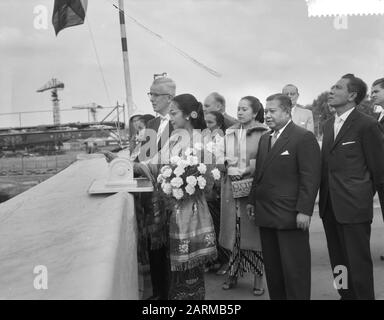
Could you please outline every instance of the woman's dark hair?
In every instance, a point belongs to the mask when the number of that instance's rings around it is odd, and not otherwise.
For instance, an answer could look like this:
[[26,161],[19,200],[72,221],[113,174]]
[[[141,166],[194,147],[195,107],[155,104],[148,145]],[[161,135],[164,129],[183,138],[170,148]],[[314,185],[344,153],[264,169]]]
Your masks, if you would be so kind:
[[[206,128],[206,127],[202,105],[193,95],[189,94],[181,94],[181,95],[174,96],[173,101],[177,103],[179,108],[185,116],[189,116],[190,118],[191,123],[194,129],[200,129],[202,130]],[[197,118],[193,118],[190,114],[194,112],[197,114]]]
[[211,111],[206,114],[210,114],[214,116],[215,117],[218,128],[224,132],[225,132],[225,130],[224,117],[222,113],[218,111]]
[[134,128],[133,123],[135,119],[136,118],[140,118],[143,116],[139,114],[137,114],[132,116],[131,116],[129,120],[129,137],[132,138],[134,137],[136,133],[136,129]]
[[140,115],[139,121],[143,122],[145,126],[146,128],[149,121],[154,119],[156,117],[150,114],[146,114],[141,116]]
[[[135,141],[136,137],[136,130],[133,124],[136,117],[137,118],[139,119],[143,116],[139,114],[138,114],[131,116],[129,120],[128,134],[129,146],[131,153],[136,145]],[[117,151],[118,151],[118,149],[114,149]]]
[[264,123],[264,109],[262,104],[259,100],[259,99],[253,96],[246,96],[240,99],[249,101],[254,114],[256,114],[255,120],[261,123]]

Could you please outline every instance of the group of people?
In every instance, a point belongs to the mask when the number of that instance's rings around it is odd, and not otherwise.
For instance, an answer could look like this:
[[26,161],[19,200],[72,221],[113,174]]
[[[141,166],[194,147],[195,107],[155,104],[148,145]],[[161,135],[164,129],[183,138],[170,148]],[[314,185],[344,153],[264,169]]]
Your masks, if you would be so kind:
[[[222,143],[218,157],[224,157],[216,166],[222,171],[221,182],[205,195],[199,215],[203,225],[188,224],[186,234],[194,234],[207,230],[215,230],[217,254],[193,238],[195,251],[189,255],[202,257],[189,267],[176,270],[170,266],[177,255],[169,225],[190,221],[185,217],[196,215],[196,209],[187,209],[182,212],[165,213],[156,194],[143,194],[136,200],[140,232],[143,239],[141,249],[148,253],[153,292],[151,299],[204,299],[204,271],[211,269],[227,276],[222,289],[228,290],[236,287],[238,277],[247,272],[254,274],[253,295],[264,294],[263,278],[265,272],[270,299],[311,299],[311,256],[309,238],[309,228],[317,195],[320,194],[319,202],[320,216],[323,222],[333,276],[338,276],[338,270],[347,270],[347,284],[337,286],[341,299],[374,299],[373,267],[370,249],[370,240],[374,194],[378,193],[382,209],[384,204],[384,111],[375,119],[356,110],[367,94],[367,85],[359,78],[347,73],[331,87],[327,104],[335,110],[335,115],[324,123],[321,149],[313,133],[313,117],[311,111],[298,105],[299,89],[291,84],[285,86],[280,93],[269,95],[264,106],[255,96],[247,96],[240,99],[237,110],[237,120],[226,113],[224,97],[216,92],[209,95],[201,105],[192,94],[176,95],[176,83],[166,76],[153,80],[148,95],[157,116],[145,122],[139,117],[144,126],[134,133],[137,142],[132,150],[138,175],[151,168],[150,161],[142,161],[143,146],[149,137],[144,134],[140,139],[140,130],[155,130],[157,154],[165,149],[172,155],[181,155],[183,150],[192,145],[196,138],[175,149],[175,133],[179,129],[187,130],[194,136],[194,130],[204,130],[216,144]],[[384,77],[372,83],[371,95],[376,105],[384,106]],[[245,193],[238,195],[234,193],[234,183],[241,181],[246,184]],[[158,162],[151,171],[155,178],[163,164]],[[177,231],[187,227],[179,224]]]

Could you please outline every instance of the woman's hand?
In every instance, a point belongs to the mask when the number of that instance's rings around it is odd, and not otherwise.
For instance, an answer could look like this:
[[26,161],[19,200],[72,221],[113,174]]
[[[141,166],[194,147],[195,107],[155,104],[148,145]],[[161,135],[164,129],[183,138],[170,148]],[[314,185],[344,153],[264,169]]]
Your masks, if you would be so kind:
[[228,175],[232,181],[241,180],[243,175],[243,170],[238,168],[239,167],[228,167],[227,172]]
[[238,169],[240,168],[233,166],[231,166],[227,168],[227,174],[230,176],[241,176],[243,171],[244,170]]

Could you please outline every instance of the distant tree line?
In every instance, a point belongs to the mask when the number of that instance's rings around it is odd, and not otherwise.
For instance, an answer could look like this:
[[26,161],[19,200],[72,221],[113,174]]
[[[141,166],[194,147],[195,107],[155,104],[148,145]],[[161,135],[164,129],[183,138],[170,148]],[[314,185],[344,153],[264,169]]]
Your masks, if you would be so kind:
[[[306,105],[305,108],[312,110],[314,119],[314,126],[315,134],[318,138],[322,137],[323,133],[323,126],[326,120],[333,116],[334,112],[328,105],[327,101],[329,92],[325,91],[318,96],[313,102],[312,105]],[[374,117],[374,105],[367,94],[367,96],[357,108],[362,112]]]

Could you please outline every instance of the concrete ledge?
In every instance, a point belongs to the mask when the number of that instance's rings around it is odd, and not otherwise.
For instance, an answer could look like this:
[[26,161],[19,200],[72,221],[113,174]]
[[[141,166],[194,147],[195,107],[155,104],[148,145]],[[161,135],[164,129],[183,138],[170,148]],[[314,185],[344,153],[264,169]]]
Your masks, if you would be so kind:
[[[0,299],[138,299],[136,225],[133,196],[126,193],[93,196],[87,195],[87,190],[92,181],[107,176],[107,165],[104,158],[78,161],[53,177],[0,205]],[[34,288],[34,280],[37,275],[33,273],[34,267],[42,264],[48,268],[48,290],[38,290]]]

